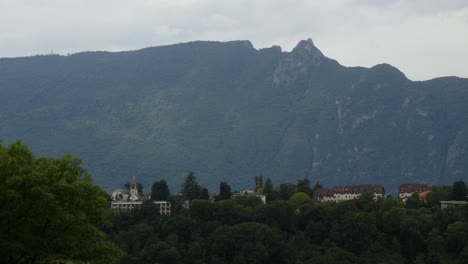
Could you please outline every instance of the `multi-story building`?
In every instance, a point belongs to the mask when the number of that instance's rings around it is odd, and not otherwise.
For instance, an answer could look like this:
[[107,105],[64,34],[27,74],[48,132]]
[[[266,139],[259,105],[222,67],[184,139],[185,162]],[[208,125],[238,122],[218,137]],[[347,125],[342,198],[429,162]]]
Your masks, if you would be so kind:
[[413,183],[409,184],[401,184],[399,190],[399,197],[404,201],[405,201],[414,193],[418,193],[421,199],[424,199],[431,190],[431,188],[426,184],[420,184]]
[[314,200],[322,202],[338,202],[350,200],[358,198],[362,193],[367,192],[373,193],[375,198],[376,199],[380,197],[384,197],[385,193],[385,188],[381,185],[368,184],[364,185],[355,185],[339,186],[335,186],[331,189],[321,189],[314,191]]
[[259,194],[254,191],[250,190],[246,190],[238,192],[232,194],[232,196],[233,198],[237,196],[241,196],[256,197],[260,198],[263,203],[266,203],[266,196],[262,194]]
[[[137,208],[141,207],[144,201],[150,199],[138,194],[138,185],[136,181],[134,176],[131,183],[130,182],[129,190],[122,189],[118,189],[113,192],[111,196],[112,197],[111,208],[116,210],[127,211]],[[160,215],[171,215],[171,204],[167,201],[154,201],[153,203],[159,207]]]

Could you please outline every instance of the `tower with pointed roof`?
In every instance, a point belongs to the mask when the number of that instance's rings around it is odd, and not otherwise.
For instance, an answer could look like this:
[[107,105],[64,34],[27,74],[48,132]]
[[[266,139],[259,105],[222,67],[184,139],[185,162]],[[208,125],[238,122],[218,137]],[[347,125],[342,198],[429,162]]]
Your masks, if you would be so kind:
[[138,196],[138,185],[137,185],[135,176],[133,176],[130,186],[130,195],[134,195]]

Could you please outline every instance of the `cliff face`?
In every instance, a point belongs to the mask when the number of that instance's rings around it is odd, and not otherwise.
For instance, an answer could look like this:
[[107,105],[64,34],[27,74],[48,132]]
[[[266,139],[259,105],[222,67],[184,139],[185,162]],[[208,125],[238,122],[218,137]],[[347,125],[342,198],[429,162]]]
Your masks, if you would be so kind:
[[82,158],[98,183],[109,189],[120,186],[134,174],[146,185],[160,178],[166,178],[173,189],[178,189],[188,170],[193,170],[202,183],[215,192],[220,180],[226,180],[239,189],[252,186],[254,175],[262,174],[277,183],[307,177],[326,185],[367,183],[384,184],[390,192],[403,182],[450,183],[458,179],[468,179],[468,157],[466,153],[468,134],[468,80],[452,77],[441,78],[423,82],[411,82],[397,69],[384,63],[368,69],[360,67],[348,68],[323,55],[310,39],[300,42],[292,52],[283,52],[277,47],[255,50],[249,41],[219,42],[196,42],[117,53],[89,52],[65,56],[41,56],[0,60],[0,137],[6,143],[18,138],[24,140],[37,154],[55,156],[70,152]]

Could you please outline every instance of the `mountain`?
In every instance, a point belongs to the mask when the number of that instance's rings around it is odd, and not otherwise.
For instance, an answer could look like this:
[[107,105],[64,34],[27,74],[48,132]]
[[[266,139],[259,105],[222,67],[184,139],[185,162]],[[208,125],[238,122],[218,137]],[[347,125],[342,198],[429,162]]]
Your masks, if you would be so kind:
[[194,42],[123,52],[84,52],[67,56],[51,55],[0,59],[0,138],[5,144],[20,138],[38,155],[57,156],[69,153],[82,158],[98,184],[109,190],[120,187],[134,175],[149,188],[152,182],[165,177],[173,191],[178,190],[187,172],[191,169],[203,184],[216,193],[220,181],[228,181],[235,189],[252,188],[253,176],[261,174],[272,179],[276,184],[306,177],[327,185],[369,183],[383,184],[390,191],[394,191],[400,183],[417,182],[432,184],[450,183],[459,179],[468,180],[468,80],[455,77],[447,77],[414,83],[397,69],[385,63],[370,68],[341,66],[337,61],[326,57],[309,39],[301,41],[291,52],[283,52],[279,46],[256,50],[249,41],[215,42]]

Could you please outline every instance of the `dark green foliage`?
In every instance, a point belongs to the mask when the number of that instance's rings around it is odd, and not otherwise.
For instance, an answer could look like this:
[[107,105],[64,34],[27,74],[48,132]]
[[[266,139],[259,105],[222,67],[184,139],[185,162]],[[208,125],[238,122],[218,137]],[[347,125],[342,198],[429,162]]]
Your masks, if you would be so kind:
[[274,201],[264,205],[258,206],[257,213],[256,217],[259,221],[280,229],[287,232],[293,232],[296,227],[296,218],[294,213],[295,211],[294,207],[288,203],[284,201]]
[[323,187],[321,183],[317,181],[314,185],[315,186],[311,189],[314,191],[319,189],[323,189]]
[[418,227],[418,223],[414,218],[410,218],[405,220],[401,225],[400,239],[401,243],[401,251],[404,256],[409,259],[413,260],[423,251],[425,246],[424,242],[425,242],[423,237]]
[[459,201],[463,201],[467,200],[467,189],[464,181],[457,181],[453,183],[452,192],[452,199],[455,200]]
[[170,194],[169,188],[166,181],[163,178],[162,180],[154,182],[152,186],[151,195],[151,200],[156,201],[163,200],[167,200]]
[[213,203],[206,200],[193,200],[190,206],[189,210],[191,218],[195,219],[196,220],[208,222],[209,221],[215,219],[216,213],[216,205]]
[[312,196],[313,194],[312,188],[310,186],[310,180],[308,179],[299,179],[297,183],[297,191],[300,192],[306,193],[307,195]]
[[209,193],[207,188],[203,187],[202,187],[200,191],[200,193],[198,197],[200,199],[208,200],[209,198]]
[[444,201],[451,200],[452,198],[452,187],[450,186],[433,186],[431,191],[428,195],[427,199],[427,203],[432,206],[435,206],[439,207],[440,205],[440,201]]
[[296,193],[290,197],[288,201],[294,208],[299,209],[305,206],[307,206],[312,204],[312,200],[308,194],[303,192],[298,192]]
[[267,202],[268,201],[271,201],[277,199],[277,193],[274,189],[274,187],[270,178],[267,178],[264,185],[263,193],[266,197]]
[[[466,244],[468,243],[468,207],[455,207],[443,210],[426,203],[419,204],[418,208],[407,209],[399,198],[388,197],[376,200],[371,193],[364,193],[358,199],[339,203],[315,203],[306,193],[296,192],[286,201],[281,199],[263,204],[258,197],[240,196],[215,202],[193,199],[189,210],[175,211],[169,218],[150,213],[151,207],[145,206],[126,215],[114,218],[114,229],[109,231],[116,242],[127,254],[120,263],[142,264],[167,261],[173,263],[343,263],[462,263],[468,253]],[[444,190],[434,185],[435,190]]]
[[219,190],[219,194],[216,198],[218,201],[223,200],[230,199],[232,194],[231,190],[231,186],[226,182],[221,182],[220,185]]
[[281,183],[279,187],[279,195],[280,199],[284,200],[288,200],[297,190],[296,186],[294,184],[290,183]]
[[417,193],[413,193],[407,200],[405,204],[405,207],[408,209],[417,209],[421,207],[423,205],[421,199],[420,201],[419,194]]
[[403,224],[406,214],[406,209],[394,207],[384,213],[382,217],[382,229],[389,234],[394,235],[398,235],[400,231],[400,227],[402,222]]
[[25,145],[20,142],[15,142],[8,147],[0,146],[0,263],[51,263],[61,261],[91,261],[95,263],[115,263],[121,255],[122,251],[112,243],[106,241],[104,234],[99,228],[108,225],[109,204],[106,195],[102,189],[92,184],[91,177],[81,166],[81,161],[68,154],[59,159],[45,158],[36,158]]
[[247,207],[254,207],[263,203],[260,197],[252,196],[237,196],[232,199],[232,200],[242,206]]
[[437,230],[433,229],[429,234],[426,242],[427,246],[427,250],[426,263],[431,264],[438,264],[445,251],[444,248],[444,239],[438,234]]
[[253,189],[257,192],[262,192],[263,188],[264,188],[263,177],[262,175],[258,176],[256,176],[254,177],[255,185],[255,189]]
[[281,262],[285,256],[278,256],[278,247],[281,247],[280,236],[278,232],[266,225],[250,222],[246,222],[241,224],[230,227],[231,226],[222,226],[214,231],[211,238],[211,246],[210,250],[211,254],[211,261],[215,263],[288,263],[286,262]]
[[204,187],[200,185],[199,185],[198,181],[193,172],[190,171],[188,175],[186,177],[182,186],[181,192],[182,194],[185,199],[190,201],[194,199],[208,199],[209,197],[208,190]]
[[226,200],[218,202],[216,210],[216,217],[212,220],[217,220],[225,224],[231,225],[238,224],[243,222],[252,220],[251,212],[246,208],[241,206],[238,202],[240,200],[236,200]]
[[468,245],[468,222],[464,222],[458,221],[448,225],[445,235],[447,242],[447,250],[452,253],[457,254],[467,245]]

